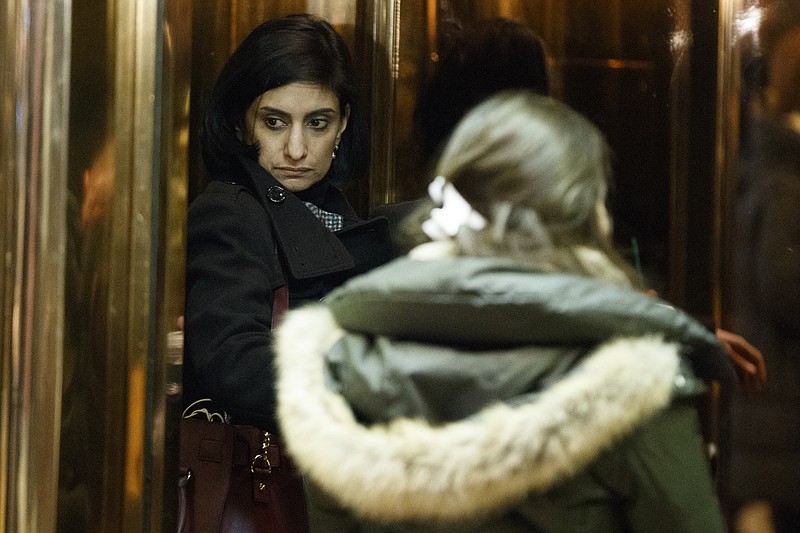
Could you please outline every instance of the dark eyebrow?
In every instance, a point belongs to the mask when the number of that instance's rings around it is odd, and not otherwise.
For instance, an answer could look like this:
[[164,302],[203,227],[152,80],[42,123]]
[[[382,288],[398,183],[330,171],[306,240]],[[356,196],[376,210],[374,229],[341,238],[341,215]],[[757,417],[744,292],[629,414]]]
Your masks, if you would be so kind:
[[[308,119],[310,117],[320,115],[334,115],[337,113],[334,109],[327,107],[313,110],[305,114],[304,119]],[[290,114],[280,109],[267,106],[263,106],[258,110],[260,111],[281,116],[284,117],[288,117]]]

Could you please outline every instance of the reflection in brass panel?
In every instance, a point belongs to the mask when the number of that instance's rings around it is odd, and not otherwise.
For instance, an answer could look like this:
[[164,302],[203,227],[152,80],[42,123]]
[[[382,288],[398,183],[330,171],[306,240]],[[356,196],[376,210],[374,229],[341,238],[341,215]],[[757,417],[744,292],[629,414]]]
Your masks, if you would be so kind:
[[719,18],[717,93],[716,140],[714,186],[714,241],[712,261],[713,298],[712,309],[714,323],[718,325],[731,325],[732,297],[730,289],[733,281],[731,235],[726,232],[734,227],[733,213],[735,182],[739,152],[740,125],[741,63],[741,53],[737,37],[737,17],[742,8],[742,0],[728,0],[720,3]]
[[373,107],[371,115],[371,164],[369,180],[369,198],[367,208],[380,204],[398,200],[396,194],[401,184],[396,180],[392,167],[398,158],[398,147],[396,143],[398,126],[396,110],[402,83],[398,79],[401,59],[398,58],[400,50],[400,36],[403,30],[399,25],[403,20],[400,9],[401,4],[400,0],[392,0],[384,3],[376,2],[367,8],[363,18],[369,37],[373,40],[369,49],[371,83],[369,95]]
[[[15,248],[16,244],[17,190],[17,180],[11,178],[16,175],[16,158],[18,141],[17,122],[12,120],[17,108],[15,89],[16,84],[10,68],[4,68],[0,74],[0,178],[0,243],[0,302],[0,355],[0,391],[9,391],[10,367],[10,358],[5,355],[11,353],[11,318],[13,310]],[[18,6],[16,2],[8,2],[7,9],[0,13],[0,65],[14,65],[17,52],[18,30],[16,26]],[[0,494],[5,501],[7,475],[7,462],[9,398],[5,393],[0,398],[0,475]],[[0,523],[5,523],[5,506],[0,506]]]
[[[10,408],[14,401],[10,394],[11,382],[15,379],[12,373],[12,336],[16,275],[16,252],[18,218],[18,180],[10,177],[16,175],[16,155],[18,142],[17,123],[10,119],[16,111],[15,81],[9,69],[4,69],[0,74],[0,252],[0,319],[0,524],[8,523],[9,493],[14,490],[10,478],[15,464],[11,459],[11,428],[14,423]],[[9,2],[6,10],[0,13],[0,64],[7,65],[14,64],[17,51],[16,2]]]
[[690,167],[689,162],[689,127],[691,76],[690,68],[691,50],[691,7],[687,2],[677,1],[673,7],[673,29],[670,38],[670,45],[674,66],[670,82],[669,108],[670,112],[670,159],[669,210],[670,216],[667,246],[669,250],[667,276],[670,281],[668,290],[664,295],[667,299],[677,305],[682,306],[687,274],[687,252],[685,244],[688,240],[688,195]]
[[[159,10],[157,2],[91,0],[74,4],[72,48],[69,188],[71,201],[66,223],[69,227],[65,340],[64,405],[58,513],[59,531],[143,531],[146,517],[159,517],[160,507],[150,508],[152,499],[161,499],[163,476],[159,470],[163,449],[161,421],[152,418],[164,398],[153,394],[153,385],[163,365],[153,354],[155,281],[153,273],[154,229],[158,227],[153,202],[154,189],[156,113],[160,108],[157,91]],[[153,452],[155,461],[147,458]]]
[[65,312],[65,352],[62,403],[62,425],[58,486],[58,531],[92,531],[103,525],[107,502],[115,493],[103,473],[111,470],[111,453],[123,448],[108,445],[106,435],[117,430],[119,417],[125,412],[109,413],[107,391],[123,390],[121,377],[109,385],[109,368],[122,369],[122,362],[109,360],[106,347],[108,335],[109,238],[111,226],[111,206],[114,189],[116,165],[116,150],[110,118],[113,103],[111,96],[113,84],[109,36],[111,31],[106,0],[74,3],[72,14],[72,57],[70,77],[70,114],[69,159],[67,182],[70,198],[67,208],[67,256]]
[[144,482],[152,474],[145,459],[152,445],[151,408],[147,397],[152,395],[153,377],[151,373],[152,341],[154,333],[155,280],[152,269],[154,232],[157,226],[153,216],[153,194],[156,150],[155,125],[161,102],[156,86],[160,17],[157,0],[120,0],[115,4],[114,23],[114,131],[117,154],[114,195],[111,206],[113,217],[110,241],[112,259],[109,266],[109,319],[108,358],[122,363],[113,375],[121,380],[108,383],[112,387],[123,382],[127,386],[116,392],[108,389],[109,409],[119,417],[109,427],[116,426],[117,435],[107,434],[107,441],[125,461],[110,463],[111,470],[103,472],[107,479],[123,480],[122,486],[114,485],[115,492],[122,490],[120,515],[116,515],[116,502],[109,502],[108,518],[118,520],[126,531],[142,531],[152,493],[144,492],[156,488]]
[[63,311],[64,287],[66,186],[63,174],[68,159],[63,141],[67,137],[69,23],[68,2],[35,3],[10,1],[0,13],[2,70],[0,76],[0,150],[2,157],[0,177],[0,284],[0,427],[2,434],[0,441],[0,531],[51,531],[55,530],[56,500],[52,482],[58,471],[58,439],[60,423],[64,315]]
[[[114,8],[104,0],[75,4],[73,11],[73,57],[71,77],[71,103],[69,184],[71,199],[67,222],[70,233],[65,308],[67,326],[63,401],[64,407],[61,447],[61,468],[58,487],[59,501],[59,531],[91,531],[121,523],[119,484],[124,479],[118,462],[124,450],[125,409],[124,400],[126,378],[124,356],[108,349],[111,315],[109,300],[112,259],[109,244],[113,229],[113,218],[123,215],[113,210],[115,187],[117,183],[117,148],[113,120],[114,60],[112,35],[114,30],[109,13]],[[124,334],[114,338],[123,343]]]
[[418,153],[411,121],[417,93],[430,73],[452,27],[465,26],[482,19],[506,17],[528,25],[544,39],[551,58],[553,94],[588,116],[604,131],[615,153],[616,188],[611,199],[619,242],[626,251],[631,249],[632,238],[636,239],[650,283],[663,294],[667,291],[670,171],[671,77],[674,65],[670,45],[673,25],[671,1],[606,0],[602,2],[537,0],[499,2],[492,0],[418,0],[402,2],[401,6],[397,78],[390,130],[385,131],[395,155],[385,169],[373,168],[373,183],[384,181],[389,184],[383,199],[390,201],[410,200],[423,195],[431,175],[424,162],[415,158]]
[[800,442],[797,438],[800,416],[800,257],[800,123],[800,3],[795,0],[728,0],[721,5],[719,50],[718,95],[720,107],[737,118],[740,132],[723,130],[717,140],[726,150],[718,162],[735,173],[719,172],[722,210],[720,214],[724,245],[722,257],[723,277],[721,305],[723,326],[745,337],[763,352],[768,376],[764,387],[757,395],[732,395],[730,413],[732,450],[727,468],[721,472],[728,482],[724,485],[736,516],[735,523],[745,524],[760,516],[767,531],[793,531],[800,520]]
[[181,385],[182,343],[170,346],[179,317],[183,315],[187,192],[192,26],[185,21],[191,21],[193,5],[192,0],[170,0],[164,4],[162,78],[159,202],[160,209],[157,231],[153,233],[158,245],[157,263],[158,281],[155,288],[157,318],[154,374],[151,400],[153,405],[152,421],[153,435],[151,458],[153,469],[153,491],[150,501],[150,531],[175,531],[177,526],[177,497],[179,420],[181,413]]

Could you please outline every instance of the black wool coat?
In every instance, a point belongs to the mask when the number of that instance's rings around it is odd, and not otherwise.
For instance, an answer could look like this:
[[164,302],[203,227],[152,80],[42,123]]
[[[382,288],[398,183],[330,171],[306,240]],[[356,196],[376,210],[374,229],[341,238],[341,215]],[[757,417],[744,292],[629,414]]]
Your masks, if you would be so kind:
[[[242,170],[235,176],[213,180],[189,207],[187,245],[185,321],[184,407],[203,399],[213,400],[194,406],[228,414],[234,423],[250,424],[272,432],[278,432],[274,414],[275,404],[272,344],[272,311],[276,289],[288,282],[290,307],[319,300],[346,279],[387,262],[392,255],[386,219],[361,220],[340,191],[325,180],[298,194],[288,191],[255,161],[242,159]],[[329,231],[302,201],[311,201],[322,209],[344,215],[344,228],[334,233]]]

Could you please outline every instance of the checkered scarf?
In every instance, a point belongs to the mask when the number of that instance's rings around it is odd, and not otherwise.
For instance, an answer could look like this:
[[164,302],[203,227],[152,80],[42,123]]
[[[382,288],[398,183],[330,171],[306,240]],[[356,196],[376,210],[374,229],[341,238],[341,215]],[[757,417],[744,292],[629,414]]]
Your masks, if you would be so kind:
[[326,228],[333,232],[340,231],[343,227],[343,216],[340,214],[329,212],[321,209],[311,202],[304,202],[311,212],[324,224]]

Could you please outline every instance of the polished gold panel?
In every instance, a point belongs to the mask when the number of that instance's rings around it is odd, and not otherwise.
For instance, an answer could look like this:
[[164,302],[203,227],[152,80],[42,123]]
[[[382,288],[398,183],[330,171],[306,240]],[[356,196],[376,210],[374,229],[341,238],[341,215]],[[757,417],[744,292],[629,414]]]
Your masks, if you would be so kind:
[[[8,522],[9,486],[14,461],[10,459],[11,404],[14,400],[11,393],[12,371],[12,338],[15,282],[17,278],[15,266],[18,218],[17,207],[18,199],[15,158],[17,139],[16,122],[10,119],[14,116],[16,105],[15,79],[6,67],[0,74],[0,254],[0,332],[0,525]],[[0,12],[0,64],[14,65],[17,49],[17,2],[7,2],[4,10]]]
[[154,196],[157,149],[156,130],[160,100],[156,80],[160,67],[158,54],[160,15],[156,0],[131,2],[121,0],[116,3],[115,24],[115,93],[114,126],[117,155],[115,193],[111,208],[114,213],[111,232],[111,258],[109,297],[111,334],[108,347],[109,358],[125,362],[122,367],[126,371],[124,395],[110,396],[112,408],[126,409],[118,419],[118,425],[125,428],[124,439],[116,440],[124,452],[123,470],[114,473],[124,482],[122,521],[124,531],[142,531],[151,495],[144,493],[150,486],[144,482],[148,476],[146,456],[152,443],[151,411],[147,401],[154,398],[152,365],[161,366],[150,344],[155,334],[154,312],[156,279],[153,268],[157,222],[154,218]]
[[723,244],[718,267],[722,273],[721,294],[716,304],[722,325],[741,335],[764,352],[767,380],[759,394],[732,395],[730,405],[731,454],[721,473],[734,516],[731,522],[741,532],[750,524],[759,524],[765,531],[795,530],[800,510],[800,442],[796,438],[800,415],[800,326],[798,321],[800,276],[800,212],[798,208],[800,177],[800,91],[800,3],[795,0],[724,0],[720,2],[720,31],[717,78],[720,107],[716,182],[720,208],[717,221]]
[[2,359],[1,440],[0,531],[51,531],[55,529],[56,501],[53,485],[58,473],[58,439],[60,427],[64,281],[66,188],[63,174],[67,158],[64,140],[67,136],[69,24],[68,2],[57,1],[36,3],[10,1],[0,13],[2,31],[2,105],[0,117],[0,152],[3,160],[0,193],[2,200],[2,259],[0,323]]
[[67,281],[64,390],[64,422],[60,445],[62,473],[58,481],[58,531],[165,531],[174,511],[175,470],[175,423],[168,424],[167,403],[177,395],[174,375],[168,378],[167,333],[176,326],[182,308],[187,134],[191,3],[180,1],[87,0],[73,4],[73,48],[70,141]]
[[396,102],[403,100],[402,82],[399,80],[401,56],[400,41],[401,24],[410,21],[401,17],[401,0],[384,1],[367,4],[364,17],[365,31],[368,36],[371,46],[369,53],[371,78],[369,95],[374,108],[371,117],[371,162],[369,186],[369,207],[399,200],[397,193],[402,187],[393,168],[399,158],[400,148],[396,143],[397,137],[396,128],[402,128],[405,116],[397,114],[398,107],[401,111],[405,106]]
[[110,252],[109,245],[116,180],[116,146],[113,125],[113,29],[110,4],[105,0],[73,2],[70,77],[70,119],[67,220],[67,262],[65,288],[65,346],[62,403],[62,431],[60,441],[60,470],[57,482],[59,531],[96,531],[121,522],[108,519],[108,501],[115,501],[114,478],[104,476],[106,471],[115,476],[113,463],[124,448],[116,444],[109,445],[107,435],[124,435],[118,421],[125,408],[109,411],[108,390],[121,395],[125,389],[124,371],[120,371],[115,380],[108,374],[122,368],[122,362],[110,360],[107,353],[109,322],[108,304]]
[[717,87],[716,139],[714,185],[714,211],[713,236],[714,240],[711,278],[714,282],[712,310],[714,324],[727,326],[731,325],[732,296],[731,285],[734,281],[732,271],[733,256],[732,243],[734,236],[732,232],[735,224],[734,214],[735,178],[738,166],[740,133],[741,55],[737,20],[744,7],[743,0],[721,0],[719,10],[719,21]]
[[164,4],[162,51],[162,66],[159,188],[158,192],[160,211],[157,218],[158,259],[156,264],[158,281],[154,288],[156,296],[156,344],[152,396],[153,410],[150,416],[153,429],[151,455],[153,490],[150,500],[150,527],[152,531],[171,531],[176,529],[177,490],[175,480],[178,474],[178,430],[181,411],[181,390],[182,338],[175,333],[179,328],[178,319],[183,316],[188,160],[192,26],[186,22],[192,19],[193,5],[192,0],[172,0]]

